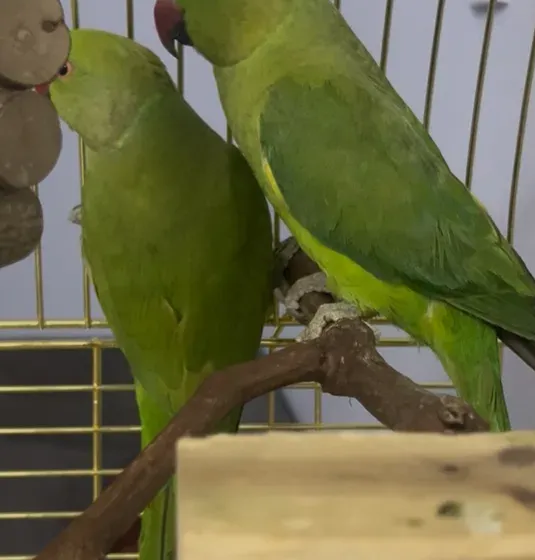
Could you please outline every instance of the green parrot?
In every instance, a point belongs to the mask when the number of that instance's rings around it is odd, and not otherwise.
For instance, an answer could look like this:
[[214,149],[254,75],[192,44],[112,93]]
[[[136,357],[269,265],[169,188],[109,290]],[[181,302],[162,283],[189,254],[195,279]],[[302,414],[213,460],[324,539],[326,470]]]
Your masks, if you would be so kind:
[[[531,366],[535,366],[535,280],[479,202],[449,168],[434,142],[330,0],[182,0],[175,6],[176,22],[164,37],[164,45],[173,53],[173,39],[196,48],[213,66],[220,98],[235,140],[251,166],[266,195],[305,252],[320,265],[327,279],[327,285],[340,298],[363,310],[375,310],[434,351],[458,391],[496,431],[511,429],[501,381],[498,336]],[[344,307],[319,309],[321,324]],[[320,288],[317,277],[308,287]]]
[[[62,120],[84,139],[88,155],[80,208],[74,209],[70,220],[81,223],[83,251],[101,306],[118,343],[129,362],[134,377],[141,424],[142,446],[149,444],[213,370],[255,358],[272,297],[273,258],[271,221],[267,202],[243,156],[205,124],[180,95],[161,60],[148,49],[127,38],[99,30],[82,29],[72,31],[70,58],[49,87],[50,96]],[[173,481],[169,483],[142,514],[140,553],[141,560],[160,560],[174,558]],[[236,432],[242,408],[236,409],[214,429],[218,431]]]

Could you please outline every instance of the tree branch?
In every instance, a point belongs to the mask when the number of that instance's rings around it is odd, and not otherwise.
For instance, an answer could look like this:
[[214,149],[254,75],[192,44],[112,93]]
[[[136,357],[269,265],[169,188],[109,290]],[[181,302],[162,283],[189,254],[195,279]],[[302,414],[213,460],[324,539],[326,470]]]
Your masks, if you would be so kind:
[[[287,385],[302,382],[317,382],[329,394],[356,398],[379,420],[393,430],[455,433],[487,430],[488,426],[467,404],[455,397],[433,395],[389,366],[375,349],[375,335],[363,322],[345,320],[327,329],[318,340],[296,344],[251,362],[232,366],[211,375],[168,425],[114,481],[88,509],[71,523],[35,560],[100,560],[110,549],[114,543],[132,524],[173,473],[176,440],[181,437],[206,435],[235,406]],[[286,280],[291,282],[318,270],[300,250],[291,260],[284,274]],[[307,294],[300,302],[301,310],[312,312],[320,304],[329,302],[327,294]]]

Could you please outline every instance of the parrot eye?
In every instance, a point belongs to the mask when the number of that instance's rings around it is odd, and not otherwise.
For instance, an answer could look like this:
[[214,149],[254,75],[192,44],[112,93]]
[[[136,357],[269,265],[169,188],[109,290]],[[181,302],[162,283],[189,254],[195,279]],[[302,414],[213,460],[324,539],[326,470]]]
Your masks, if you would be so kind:
[[65,77],[70,74],[72,69],[72,64],[71,66],[70,62],[66,62],[59,70],[57,75],[60,77]]

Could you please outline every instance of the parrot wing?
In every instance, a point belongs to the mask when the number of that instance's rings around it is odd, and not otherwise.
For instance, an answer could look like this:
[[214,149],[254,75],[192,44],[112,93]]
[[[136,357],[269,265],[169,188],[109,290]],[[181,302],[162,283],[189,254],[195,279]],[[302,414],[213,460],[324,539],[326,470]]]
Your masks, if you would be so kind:
[[444,301],[485,321],[529,339],[535,339],[535,281],[518,255],[503,237],[485,210],[450,170],[437,147],[418,120],[385,79],[368,75],[359,80],[341,75],[312,86],[292,77],[283,78],[270,88],[259,117],[259,133],[263,162],[293,217],[318,240],[326,246],[346,256],[383,281],[405,285],[429,298]]

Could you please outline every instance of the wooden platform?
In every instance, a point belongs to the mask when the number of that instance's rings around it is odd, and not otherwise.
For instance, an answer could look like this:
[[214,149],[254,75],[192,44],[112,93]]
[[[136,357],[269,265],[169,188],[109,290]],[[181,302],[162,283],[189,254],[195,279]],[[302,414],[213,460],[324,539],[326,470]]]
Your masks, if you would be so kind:
[[310,433],[303,434],[273,433],[255,436],[215,436],[204,439],[181,440],[178,445],[178,535],[180,560],[425,560],[535,560],[535,432],[457,436],[396,434]]

